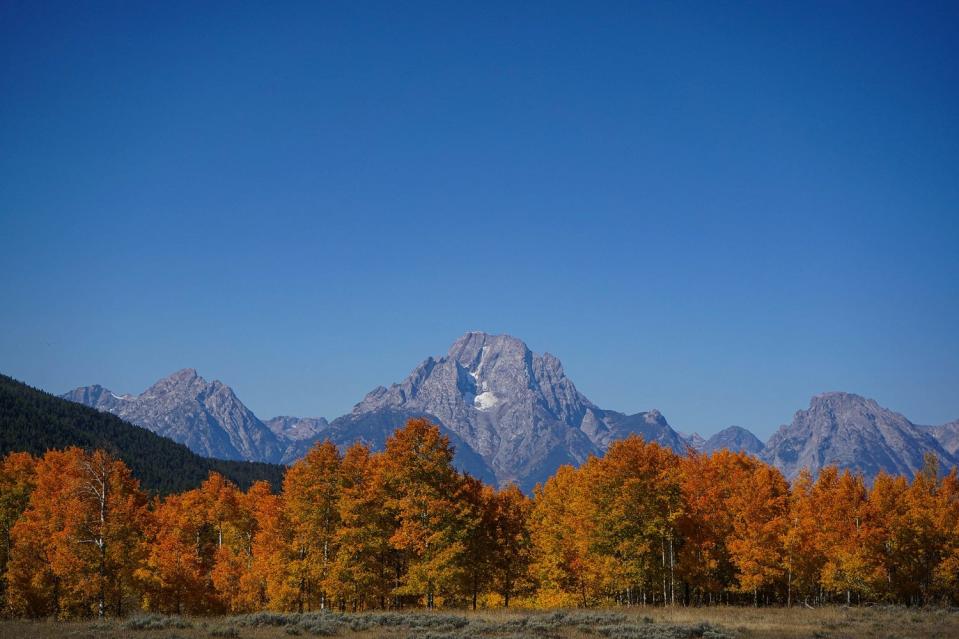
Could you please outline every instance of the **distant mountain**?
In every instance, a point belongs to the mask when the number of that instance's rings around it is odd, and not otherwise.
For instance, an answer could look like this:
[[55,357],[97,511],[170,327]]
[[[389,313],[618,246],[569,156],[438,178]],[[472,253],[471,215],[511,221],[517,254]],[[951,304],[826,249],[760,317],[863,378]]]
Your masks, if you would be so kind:
[[198,453],[220,458],[292,463],[304,456],[317,441],[328,439],[344,449],[357,440],[381,450],[388,436],[412,417],[424,417],[439,425],[455,446],[457,467],[490,483],[516,483],[526,492],[565,464],[579,465],[590,455],[601,455],[612,442],[634,434],[683,454],[689,448],[706,453],[722,449],[748,452],[770,462],[792,479],[803,466],[814,472],[829,464],[859,470],[869,479],[880,471],[910,475],[922,466],[924,453],[934,452],[948,468],[959,460],[959,421],[935,427],[921,427],[865,398],[849,393],[827,393],[813,397],[807,410],[797,412],[792,424],[781,427],[765,445],[748,430],[733,425],[704,440],[699,434],[680,436],[657,409],[631,415],[598,407],[577,390],[555,355],[533,353],[521,339],[472,331],[457,339],[444,356],[428,357],[401,382],[372,390],[347,414],[334,420],[281,416],[261,422],[221,381],[207,382],[192,369],[177,371],[137,396],[117,394],[99,385],[78,388],[63,397],[119,416],[183,444]]
[[849,393],[831,392],[813,397],[807,410],[797,411],[791,424],[782,427],[770,438],[761,456],[784,472],[788,478],[794,478],[804,466],[815,473],[829,464],[860,471],[868,478],[872,478],[881,470],[894,474],[911,475],[922,467],[924,455],[930,452],[936,454],[946,466],[954,465],[957,461],[927,430],[915,425],[903,416],[880,406],[873,400]]
[[285,416],[278,416],[263,422],[279,439],[287,441],[298,441],[314,439],[329,427],[329,423],[324,417],[314,418],[304,418]]
[[424,416],[439,424],[456,448],[455,464],[460,469],[488,482],[495,483],[495,476],[481,457],[454,432],[448,429],[435,417],[421,411],[381,411],[371,414],[343,416],[331,424],[325,418],[275,417],[265,422],[258,419],[236,396],[230,388],[219,381],[208,382],[189,367],[162,379],[139,395],[119,395],[99,385],[76,388],[61,397],[112,414],[187,446],[195,452],[222,459],[240,459],[289,464],[303,457],[316,442],[329,439],[344,449],[356,441],[363,441],[378,450],[384,447],[386,438],[411,417]]
[[764,448],[764,443],[748,430],[738,426],[730,426],[712,436],[704,442],[700,450],[704,453],[710,453],[719,450],[725,449],[735,452],[745,452],[754,455],[760,454]]
[[76,446],[87,449],[102,448],[114,454],[128,465],[145,489],[163,494],[196,488],[213,471],[219,472],[245,489],[255,480],[267,480],[277,489],[281,484],[285,468],[276,465],[203,458],[191,452],[188,448],[140,427],[128,423],[113,415],[62,399],[31,387],[4,375],[0,375],[0,456],[15,451],[24,451],[39,455],[48,450]]
[[159,381],[138,396],[118,395],[98,385],[82,387],[66,393],[62,397],[118,416],[127,421],[184,444],[198,454],[223,459],[280,462],[288,445],[253,414],[236,396],[230,387],[217,380],[210,382],[199,376],[193,368],[178,371]]
[[686,436],[684,433],[683,437],[689,447],[699,452],[702,452],[707,440],[703,438],[700,434],[695,432]]
[[66,399],[105,411],[110,412],[117,410],[122,403],[135,399],[134,396],[126,395],[120,396],[97,384],[90,386],[77,388],[61,397]]
[[583,396],[566,376],[559,360],[551,354],[533,354],[521,340],[511,336],[471,332],[456,340],[444,357],[426,359],[403,381],[388,388],[378,386],[357,404],[350,415],[333,422],[349,432],[349,424],[375,422],[377,417],[401,414],[430,415],[480,457],[500,482],[515,482],[527,491],[536,483],[544,480],[563,464],[580,464],[591,454],[599,454],[613,441],[635,433],[679,451],[685,450],[685,443],[658,411],[631,415],[600,409]]
[[601,450],[605,450],[614,441],[625,438],[631,435],[637,435],[649,442],[654,442],[681,454],[685,452],[689,443],[669,425],[664,416],[656,409],[629,415],[609,410],[597,410],[594,414],[600,416],[607,430],[594,434],[594,441]]
[[942,425],[929,428],[929,432],[933,435],[943,448],[951,454],[955,456],[959,455],[959,419]]

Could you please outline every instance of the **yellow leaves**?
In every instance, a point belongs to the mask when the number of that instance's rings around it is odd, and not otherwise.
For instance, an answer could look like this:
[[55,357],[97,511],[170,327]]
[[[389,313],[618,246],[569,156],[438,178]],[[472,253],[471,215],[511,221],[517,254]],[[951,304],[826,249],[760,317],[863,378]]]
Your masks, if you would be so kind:
[[726,505],[733,511],[733,532],[727,545],[732,563],[737,569],[738,588],[742,592],[752,592],[774,584],[783,572],[783,554],[782,541],[787,526],[788,486],[779,471],[759,462],[741,465],[741,479],[734,486]]
[[[0,460],[0,576],[6,573],[6,569],[9,561],[12,541],[11,537],[12,529],[26,508],[36,480],[36,459],[28,453],[12,453]],[[0,610],[4,609],[6,602],[6,581],[0,578]]]
[[314,445],[306,455],[289,469],[284,480],[284,513],[289,526],[291,546],[285,581],[296,583],[296,610],[308,610],[328,607],[327,590],[333,561],[336,555],[335,536],[340,523],[339,502],[343,486],[342,459],[336,446],[327,440]]
[[513,485],[497,490],[454,470],[452,446],[436,425],[413,419],[389,439],[382,453],[357,444],[342,454],[329,442],[320,443],[288,471],[281,495],[259,482],[244,492],[215,472],[197,489],[148,503],[127,467],[102,452],[51,451],[38,460],[24,454],[12,454],[0,462],[0,558],[6,562],[7,610],[24,615],[88,616],[104,609],[118,615],[135,606],[164,612],[206,614],[260,610],[361,609],[412,606],[524,605],[548,607],[622,603],[705,603],[712,601],[887,600],[918,604],[935,599],[959,600],[959,481],[956,471],[940,479],[932,462],[911,480],[880,474],[869,489],[859,476],[825,467],[816,480],[804,472],[790,486],[778,471],[748,455],[726,451],[682,457],[635,437],[613,444],[603,458],[591,457],[581,468],[562,467],[528,498]]
[[430,608],[437,604],[436,597],[453,589],[463,568],[461,560],[465,547],[461,540],[468,523],[456,499],[463,480],[452,466],[453,450],[448,439],[439,432],[439,428],[422,419],[412,419],[387,440],[383,460],[383,487],[386,492],[384,503],[386,510],[395,516],[396,527],[389,539],[391,546],[402,553],[407,572],[394,592],[399,595],[422,596]]
[[535,558],[532,569],[542,589],[574,596],[579,605],[589,605],[613,593],[640,584],[658,583],[665,578],[672,580],[675,557],[665,552],[675,538],[677,521],[683,510],[677,456],[655,444],[648,444],[639,438],[631,437],[611,446],[604,458],[591,458],[579,470],[564,466],[537,491],[531,521]]
[[[49,451],[35,466],[35,484],[26,509],[11,532],[12,552],[7,576],[11,586],[8,598],[19,613],[66,615],[104,614],[107,606],[120,610],[132,590],[133,574],[140,559],[140,539],[147,515],[145,498],[126,466],[100,450],[88,453],[75,447],[64,451]],[[28,462],[22,459],[14,462],[27,469]]]

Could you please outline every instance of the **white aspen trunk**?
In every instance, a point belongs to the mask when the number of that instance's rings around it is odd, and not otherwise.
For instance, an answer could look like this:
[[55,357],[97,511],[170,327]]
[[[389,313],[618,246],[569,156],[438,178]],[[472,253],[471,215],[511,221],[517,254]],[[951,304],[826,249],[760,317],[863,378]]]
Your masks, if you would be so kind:
[[790,567],[787,571],[787,608],[791,608],[792,583],[792,572]]
[[670,583],[671,605],[675,606],[675,592],[674,569],[674,563],[673,540],[670,536],[669,549],[670,571]]
[[666,606],[668,602],[667,589],[666,564],[666,553],[664,540],[661,540],[661,553],[662,551],[661,560],[662,576],[663,598],[663,605]]

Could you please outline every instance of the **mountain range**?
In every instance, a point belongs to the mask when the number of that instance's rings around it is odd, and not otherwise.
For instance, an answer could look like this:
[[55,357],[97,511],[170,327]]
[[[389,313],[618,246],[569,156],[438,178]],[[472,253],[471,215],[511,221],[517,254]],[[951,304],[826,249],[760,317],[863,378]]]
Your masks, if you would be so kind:
[[456,447],[456,465],[483,480],[502,484],[512,481],[528,491],[564,464],[580,465],[590,455],[600,455],[614,441],[635,434],[684,454],[690,448],[705,452],[726,448],[757,455],[781,469],[787,477],[793,477],[805,466],[814,472],[829,464],[861,471],[870,478],[880,471],[909,475],[921,467],[925,453],[934,453],[946,467],[956,465],[959,448],[959,421],[936,427],[922,427],[870,400],[850,393],[826,393],[812,398],[808,409],[798,411],[790,424],[782,426],[765,444],[743,427],[731,426],[706,439],[698,435],[681,436],[657,409],[631,414],[598,407],[585,397],[566,375],[559,359],[549,353],[535,354],[515,336],[470,332],[455,341],[444,356],[426,358],[401,382],[371,390],[348,414],[328,422],[325,418],[280,416],[261,421],[222,381],[207,382],[192,369],[179,370],[138,395],[117,394],[99,385],[80,387],[62,397],[110,413],[183,444],[202,455],[224,459],[290,463],[303,456],[316,441],[326,438],[343,447],[358,440],[380,449],[391,432],[411,417],[422,416],[436,422]]
[[266,480],[277,490],[282,483],[285,469],[282,465],[224,460],[201,457],[182,444],[127,422],[114,415],[54,396],[6,376],[0,374],[0,456],[19,450],[41,456],[47,450],[76,446],[86,449],[98,448],[108,451],[125,462],[146,490],[160,495],[196,488],[214,470],[245,489],[255,481]]
[[159,381],[139,395],[117,394],[99,385],[75,389],[61,397],[116,415],[129,422],[149,429],[160,435],[186,445],[193,451],[208,457],[237,460],[279,462],[283,457],[285,441],[252,413],[236,396],[230,387],[217,380],[210,382],[199,376],[195,370],[189,368],[178,371]]

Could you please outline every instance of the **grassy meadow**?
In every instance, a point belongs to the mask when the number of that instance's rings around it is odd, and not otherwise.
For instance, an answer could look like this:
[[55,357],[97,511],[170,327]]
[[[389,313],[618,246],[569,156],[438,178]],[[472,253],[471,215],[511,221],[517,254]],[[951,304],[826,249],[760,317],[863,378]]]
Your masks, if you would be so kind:
[[62,622],[48,621],[0,621],[0,637],[14,639],[44,639],[63,636],[75,639],[199,639],[203,638],[270,639],[325,636],[352,639],[396,638],[403,639],[678,639],[701,637],[705,639],[841,638],[928,639],[959,637],[959,610],[942,608],[919,609],[896,607],[849,608],[839,607],[808,609],[713,607],[709,608],[637,608],[626,611],[618,610],[533,612],[514,611],[448,612],[388,612],[349,614],[323,613],[286,614],[265,612],[227,617],[178,617],[159,615],[140,615],[124,620]]

